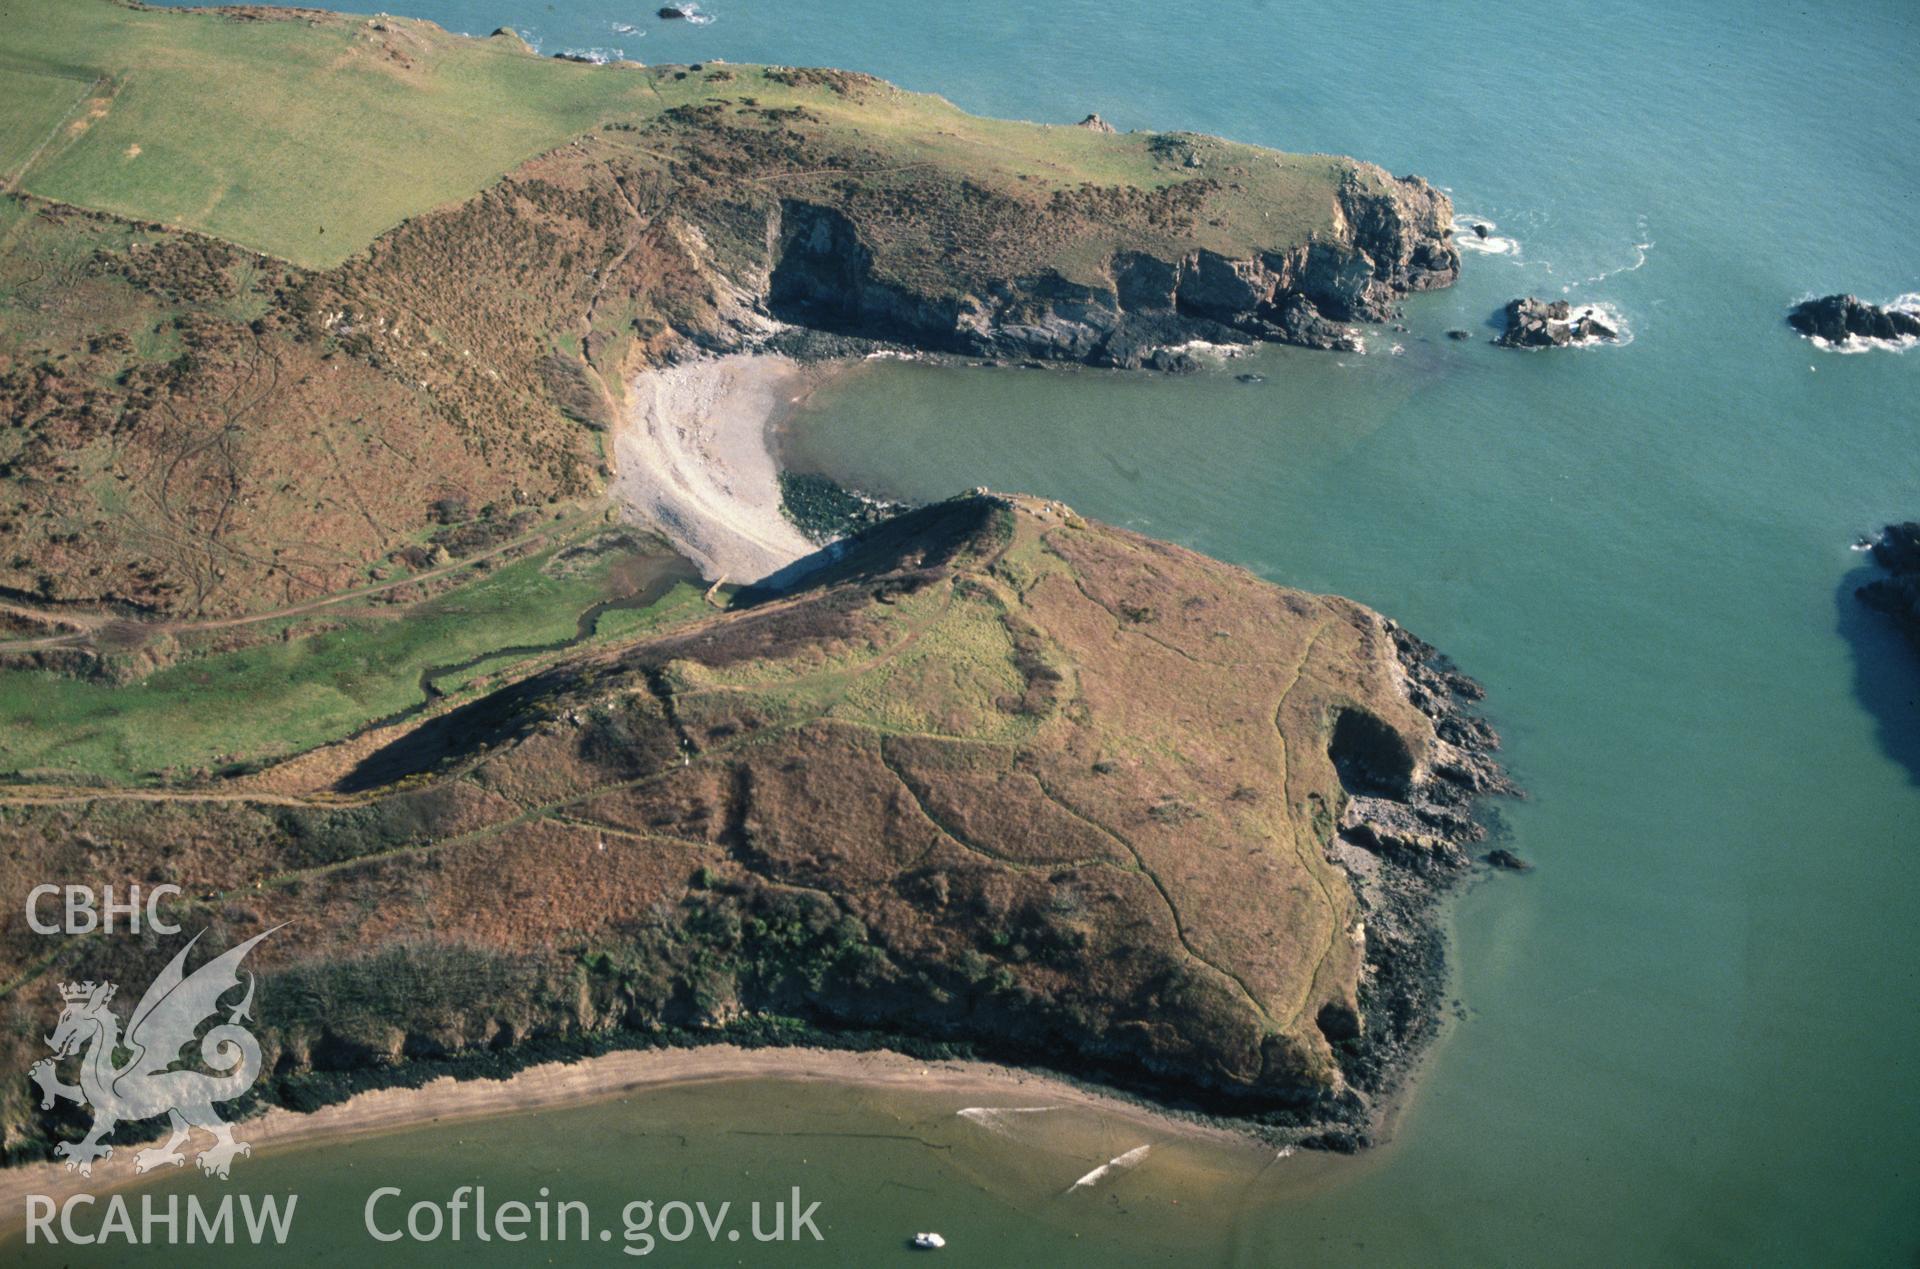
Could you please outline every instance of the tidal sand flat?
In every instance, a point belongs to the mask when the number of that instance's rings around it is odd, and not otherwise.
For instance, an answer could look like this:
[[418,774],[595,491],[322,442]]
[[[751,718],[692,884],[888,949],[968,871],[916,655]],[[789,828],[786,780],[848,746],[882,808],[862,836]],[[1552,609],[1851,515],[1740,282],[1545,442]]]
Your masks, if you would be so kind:
[[[375,1089],[307,1114],[275,1107],[236,1126],[236,1135],[261,1154],[434,1124],[444,1128],[464,1120],[604,1102],[666,1087],[755,1081],[797,1085],[828,1083],[953,1103],[950,1113],[985,1132],[1016,1137],[1035,1152],[1056,1151],[1080,1158],[1099,1151],[1114,1132],[1140,1143],[1131,1150],[1182,1140],[1222,1170],[1257,1170],[1276,1153],[1226,1128],[1169,1116],[1162,1111],[1034,1072],[989,1062],[918,1059],[890,1051],[856,1052],[801,1048],[751,1049],[719,1044],[688,1049],[622,1051],[569,1063],[545,1063],[503,1079],[438,1079],[417,1088]],[[27,1195],[47,1195],[57,1203],[71,1195],[156,1184],[172,1178],[170,1168],[137,1176],[131,1167],[104,1169],[95,1177],[83,1177],[56,1162],[0,1170],[0,1235],[20,1231]],[[156,1139],[115,1147],[128,1157]],[[1094,1184],[1083,1176],[1073,1184],[1082,1190]]]

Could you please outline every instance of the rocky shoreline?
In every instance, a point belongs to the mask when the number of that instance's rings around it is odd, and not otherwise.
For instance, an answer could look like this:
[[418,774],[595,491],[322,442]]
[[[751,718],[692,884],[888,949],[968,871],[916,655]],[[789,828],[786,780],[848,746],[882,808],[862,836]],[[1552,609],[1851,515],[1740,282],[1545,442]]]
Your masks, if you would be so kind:
[[[769,1044],[951,1046],[956,1054],[1071,1067],[1178,1112],[1214,1115],[1270,1139],[1338,1149],[1364,1143],[1386,1096],[1435,1029],[1445,973],[1433,912],[1479,830],[1470,813],[1477,794],[1507,789],[1463,703],[1478,694],[1398,627],[1345,599],[1279,591],[1245,572],[1013,495],[955,499],[870,530],[809,585],[541,667],[384,739],[330,777],[324,796],[285,803],[241,798],[215,812],[159,804],[24,812],[17,826],[21,866],[51,867],[79,822],[94,825],[129,868],[160,858],[193,879],[192,894],[248,896],[207,910],[216,939],[259,925],[298,931],[277,942],[270,993],[290,1006],[263,1030],[262,1097],[297,1109],[336,1100],[357,1082],[456,1061],[465,1071],[553,1051],[677,1041],[695,1032]],[[139,384],[143,400],[226,402],[225,353],[266,348],[318,398],[266,397],[237,433],[287,455],[278,518],[236,522],[337,542],[378,559],[438,485],[464,478],[505,507],[613,491],[702,562],[704,573],[745,581],[821,554],[786,520],[764,428],[800,384],[714,356],[880,338],[897,347],[1021,364],[1191,369],[1198,346],[1359,344],[1353,323],[1390,321],[1404,298],[1459,275],[1446,194],[1417,178],[1330,156],[1292,156],[1184,133],[1071,135],[1019,127],[1014,151],[960,146],[967,161],[924,162],[875,138],[874,122],[1004,141],[1007,127],[838,71],[730,67],[672,72],[686,102],[598,129],[524,163],[460,204],[416,212],[338,264],[285,267],[244,292],[262,316],[245,322],[192,309],[189,355],[151,381],[125,375],[138,349],[93,348],[83,394],[53,370],[35,371],[48,464],[67,425],[111,416],[98,383]],[[317,451],[303,423],[364,400],[422,452],[469,456],[383,485],[384,465],[345,469],[385,517],[293,520]],[[127,247],[104,213],[36,219],[46,252],[94,250],[94,260],[157,295],[159,277],[197,295],[242,262],[228,246],[168,230]],[[104,562],[195,611],[245,607],[276,565],[201,576],[196,556],[147,573]],[[58,1127],[15,1099],[6,1149],[19,1157]],[[1276,703],[1238,718],[1189,709],[1260,688]],[[113,947],[115,981],[151,978],[153,947]],[[238,466],[216,511],[267,505]],[[46,559],[73,573],[72,542],[45,538]],[[830,663],[848,686],[826,699],[811,677]],[[34,1049],[21,994],[12,1050]],[[1107,146],[1098,164],[1071,160],[1081,141]]]
[[[1327,1126],[1300,1140],[1303,1146],[1349,1153],[1373,1144],[1386,1102],[1403,1086],[1442,1025],[1450,979],[1441,909],[1445,897],[1471,873],[1472,849],[1487,840],[1488,825],[1474,813],[1483,798],[1525,796],[1497,763],[1498,735],[1472,708],[1485,693],[1431,645],[1387,620],[1413,704],[1432,721],[1440,743],[1426,771],[1401,784],[1367,771],[1346,776],[1363,791],[1352,792],[1329,855],[1347,873],[1364,914],[1368,964],[1359,995],[1364,1022],[1334,1048],[1349,1089],[1332,1104]],[[1502,848],[1485,857],[1497,867],[1519,870],[1529,866]]]
[[1353,324],[1388,322],[1406,295],[1451,285],[1460,271],[1460,254],[1451,237],[1452,208],[1447,196],[1419,177],[1392,178],[1378,171],[1370,182],[1351,176],[1341,184],[1338,200],[1344,239],[1322,239],[1234,259],[1202,248],[1166,256],[1138,250],[1117,252],[1103,263],[1104,284],[1075,283],[1055,273],[989,279],[969,292],[934,294],[914,291],[875,275],[872,256],[853,221],[833,208],[793,199],[782,200],[767,235],[777,246],[763,296],[767,310],[783,321],[835,334],[975,357],[1069,361],[1097,366],[1180,371],[1197,365],[1185,345],[1273,342],[1327,350],[1355,350],[1361,343]]

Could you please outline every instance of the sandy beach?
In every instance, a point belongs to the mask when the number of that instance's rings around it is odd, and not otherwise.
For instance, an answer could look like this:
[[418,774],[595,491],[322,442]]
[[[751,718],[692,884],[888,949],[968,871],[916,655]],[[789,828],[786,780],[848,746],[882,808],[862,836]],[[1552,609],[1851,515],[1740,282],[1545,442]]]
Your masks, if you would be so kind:
[[[753,1049],[716,1045],[690,1049],[624,1051],[568,1063],[544,1063],[504,1080],[440,1078],[419,1088],[372,1090],[308,1114],[277,1108],[236,1124],[236,1135],[257,1153],[362,1134],[409,1129],[438,1121],[459,1120],[594,1102],[663,1086],[741,1080],[777,1080],[801,1083],[833,1083],[952,1096],[963,1105],[1034,1104],[1089,1110],[1108,1123],[1141,1132],[1143,1139],[1212,1142],[1234,1153],[1252,1149],[1248,1139],[1227,1129],[1168,1116],[1143,1105],[1103,1095],[1054,1078],[993,1063],[923,1060],[888,1051],[857,1052],[801,1048]],[[0,1235],[20,1229],[27,1195],[48,1195],[57,1202],[74,1193],[102,1193],[142,1182],[132,1164],[134,1153],[161,1138],[116,1146],[112,1157],[96,1164],[94,1177],[82,1178],[55,1161],[0,1170]]]
[[743,584],[761,581],[817,549],[782,514],[777,465],[768,440],[769,430],[804,397],[813,382],[807,370],[787,357],[737,354],[649,371],[631,384],[629,409],[614,437],[615,476],[611,490],[630,516],[661,530],[710,579]]

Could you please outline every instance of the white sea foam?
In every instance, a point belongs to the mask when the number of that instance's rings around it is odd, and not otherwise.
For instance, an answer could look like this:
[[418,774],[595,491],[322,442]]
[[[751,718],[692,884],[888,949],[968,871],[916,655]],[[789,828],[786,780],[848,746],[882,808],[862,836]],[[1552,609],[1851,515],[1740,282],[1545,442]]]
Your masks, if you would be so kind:
[[618,48],[593,47],[584,49],[570,48],[564,50],[562,56],[569,59],[584,61],[596,65],[603,65],[613,61],[625,60],[624,49]]
[[1171,353],[1204,356],[1224,360],[1248,354],[1252,349],[1251,345],[1219,343],[1197,338],[1178,344],[1165,346],[1165,350]]
[[956,1112],[957,1116],[997,1133],[1007,1133],[1011,1127],[1009,1121],[1011,1117],[1044,1113],[1056,1110],[1058,1106],[1032,1106],[1028,1107],[967,1107]]
[[616,33],[626,36],[631,36],[635,38],[643,38],[646,33],[638,30],[633,24],[621,22],[611,24],[611,29]]
[[1629,265],[1620,265],[1619,269],[1602,269],[1595,275],[1572,282],[1561,288],[1561,292],[1567,292],[1576,286],[1585,286],[1591,282],[1604,282],[1609,278],[1627,273],[1638,273],[1647,267],[1647,251],[1653,250],[1653,240],[1648,238],[1643,242],[1634,243],[1634,262]]
[[1077,1180],[1068,1189],[1068,1193],[1087,1187],[1091,1187],[1112,1174],[1128,1170],[1138,1165],[1150,1151],[1151,1146],[1143,1144],[1119,1155],[1089,1172]]
[[1853,355],[1875,351],[1902,352],[1914,346],[1920,339],[1910,336],[1893,339],[1884,339],[1853,336],[1838,342],[1830,341],[1818,336],[1808,336],[1810,341],[1818,350],[1844,355]]
[[1587,347],[1611,345],[1625,345],[1633,341],[1634,335],[1631,327],[1619,309],[1611,304],[1595,302],[1572,305],[1569,321],[1577,323],[1584,318],[1591,317],[1615,332],[1618,339],[1612,340],[1596,337],[1573,341],[1572,347]]
[[[1491,233],[1498,227],[1496,223],[1486,218],[1457,214],[1449,226],[1454,234],[1456,245],[1463,250],[1484,254],[1518,256],[1520,252],[1520,245],[1516,240]],[[1483,239],[1476,230],[1475,225],[1484,227],[1490,232]]]

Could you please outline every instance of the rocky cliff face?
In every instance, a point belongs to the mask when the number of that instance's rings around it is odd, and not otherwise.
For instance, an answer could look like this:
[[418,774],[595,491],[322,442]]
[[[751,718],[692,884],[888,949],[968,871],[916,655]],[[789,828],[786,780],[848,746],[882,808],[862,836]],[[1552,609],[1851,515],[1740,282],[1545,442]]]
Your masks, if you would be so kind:
[[786,198],[772,209],[767,237],[774,249],[766,290],[772,312],[796,322],[943,351],[986,357],[1051,359],[1130,368],[1180,369],[1192,364],[1179,346],[1197,341],[1230,344],[1270,341],[1324,349],[1355,349],[1360,338],[1348,323],[1387,321],[1406,294],[1450,285],[1459,274],[1460,255],[1451,238],[1449,199],[1418,176],[1396,179],[1361,164],[1338,189],[1334,234],[1232,256],[1199,247],[1181,250],[1118,249],[1103,257],[1096,281],[1072,281],[1055,270],[998,276],[990,269],[974,270],[962,288],[923,289],[885,277],[855,220],[838,208],[803,199]]

